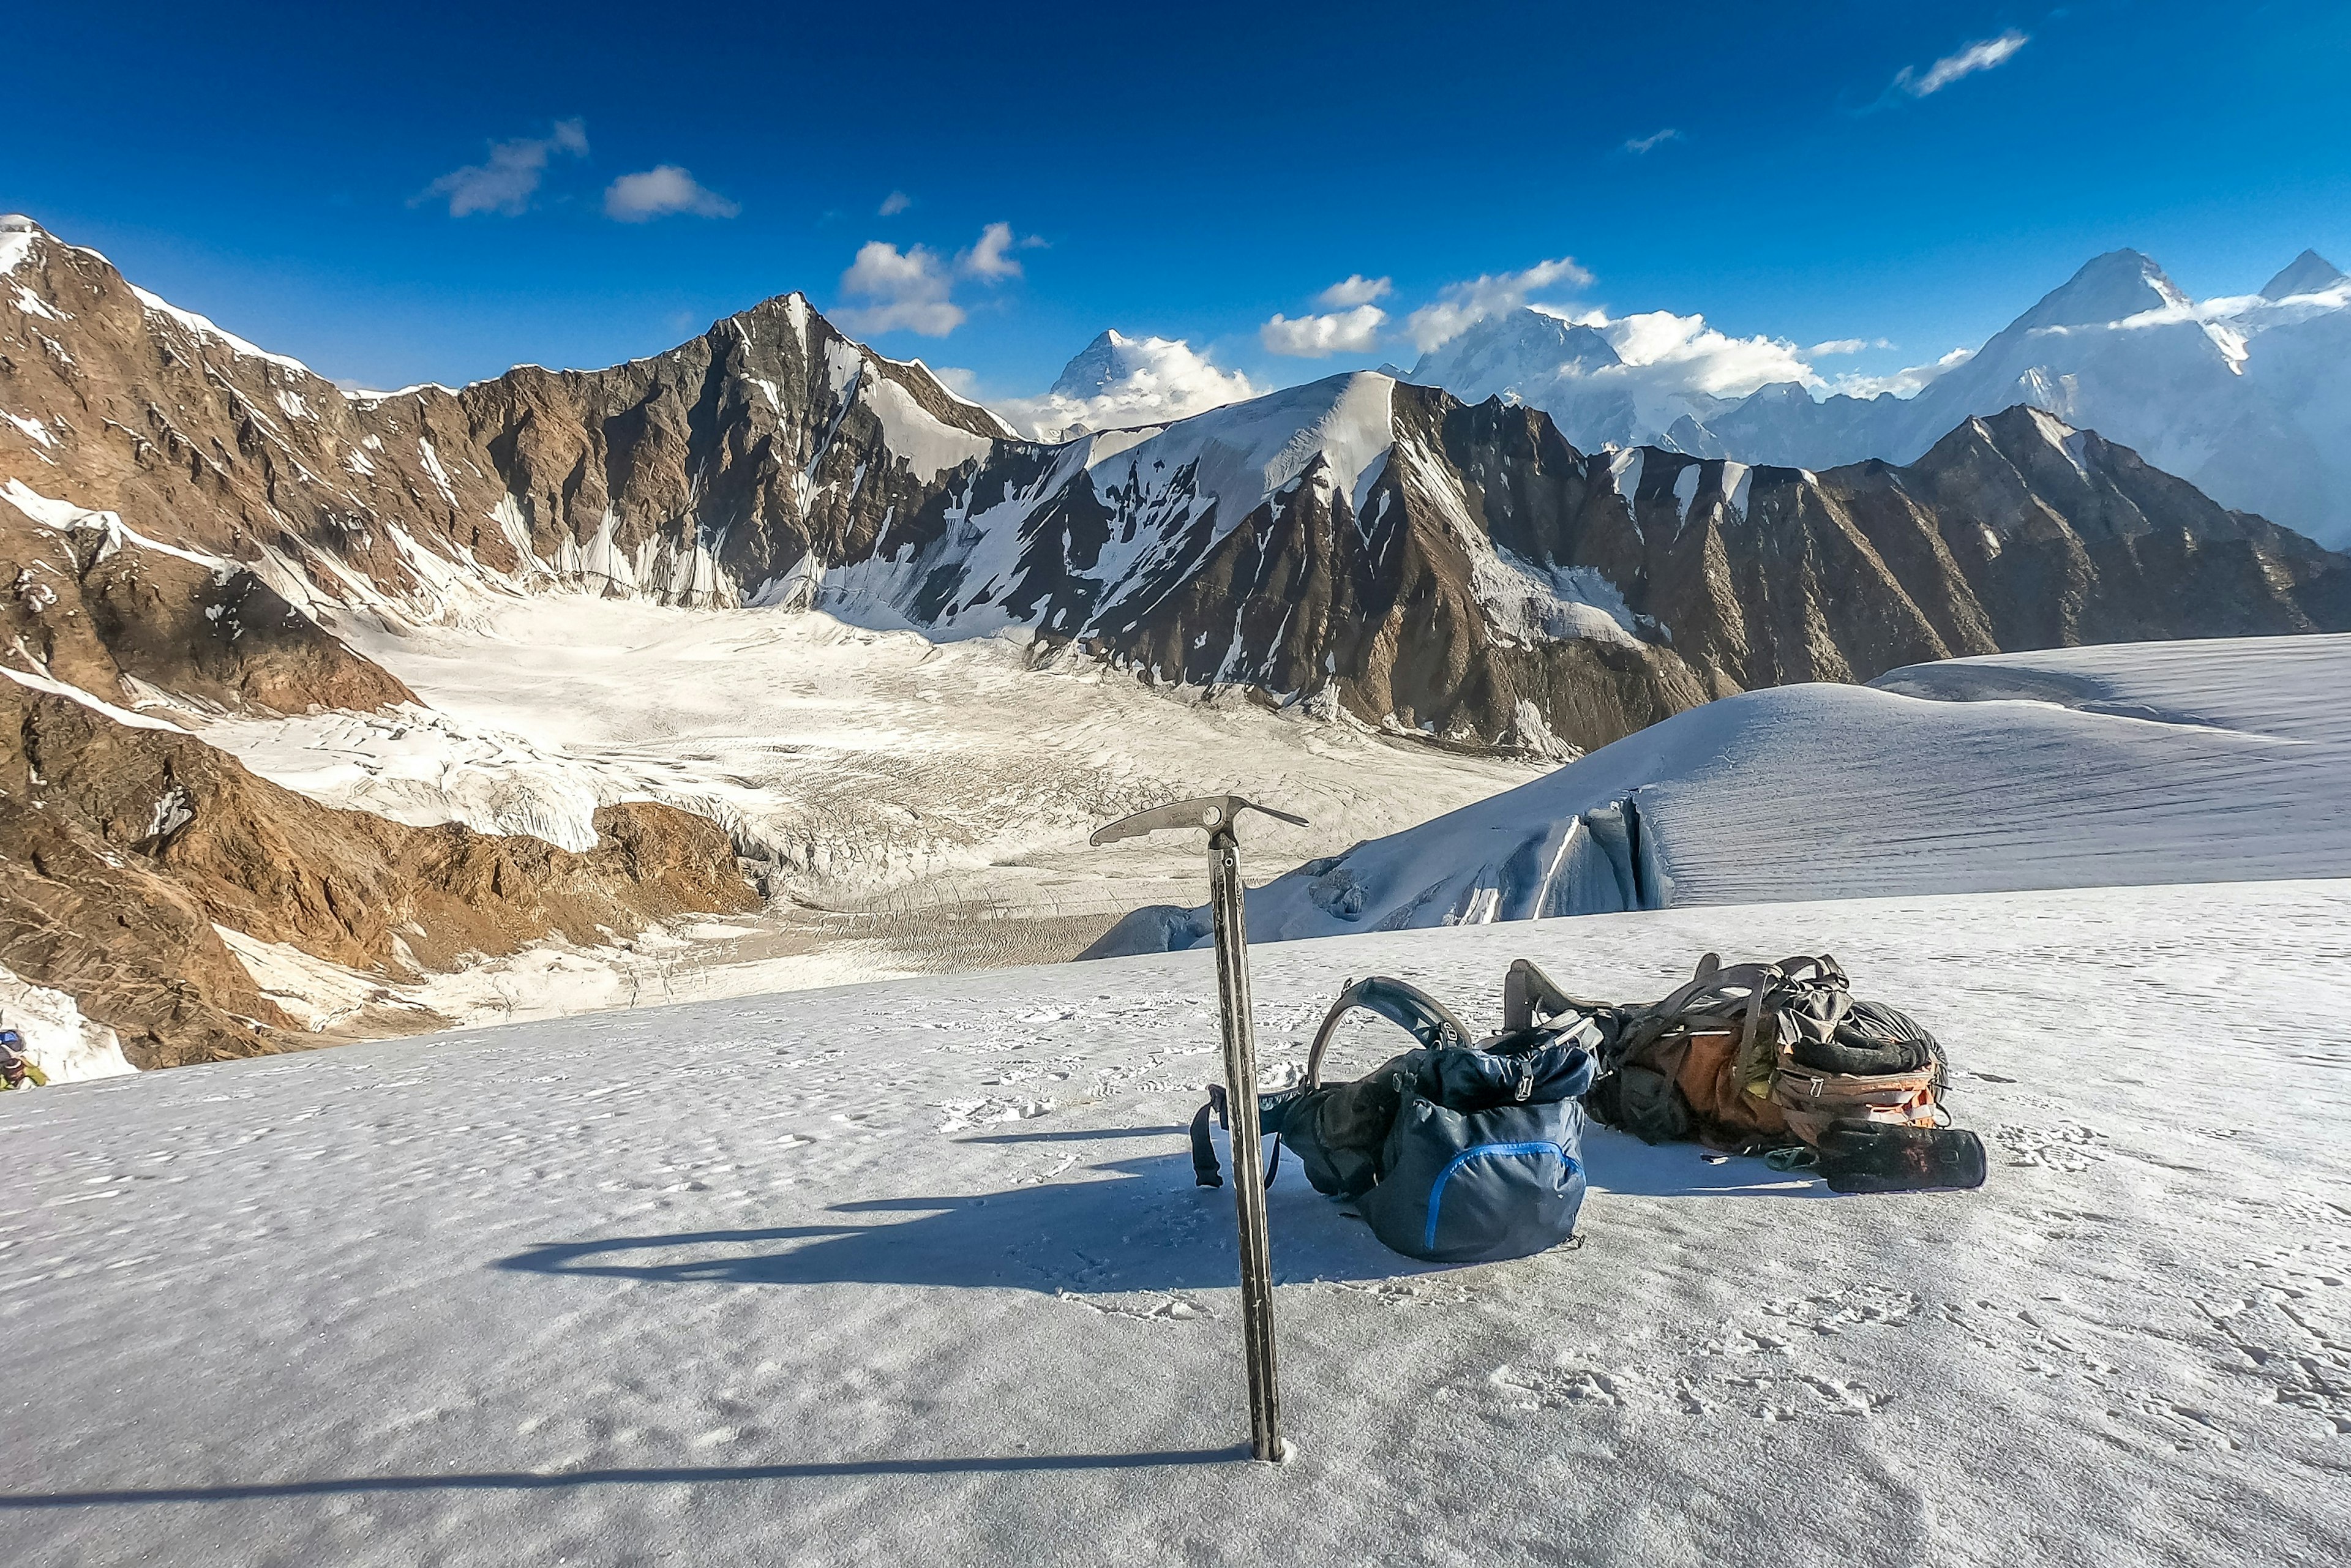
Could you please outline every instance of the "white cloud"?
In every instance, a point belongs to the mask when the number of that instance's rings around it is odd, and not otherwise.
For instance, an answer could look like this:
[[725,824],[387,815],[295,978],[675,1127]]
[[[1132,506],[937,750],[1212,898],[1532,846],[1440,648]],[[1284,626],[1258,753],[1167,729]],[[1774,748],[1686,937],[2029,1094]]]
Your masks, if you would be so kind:
[[1328,287],[1318,296],[1317,302],[1327,308],[1343,309],[1367,305],[1385,297],[1393,290],[1390,277],[1367,278],[1359,274],[1353,274],[1345,279]]
[[1488,275],[1451,287],[1437,300],[1416,310],[1406,319],[1404,330],[1424,354],[1456,336],[1480,319],[1523,306],[1532,295],[1560,285],[1578,288],[1592,282],[1592,275],[1569,257],[1543,261],[1520,272]]
[[1016,239],[1009,224],[999,222],[987,225],[977,242],[957,257],[957,270],[992,283],[1021,276],[1021,265],[1008,254],[1012,249],[1039,247],[1045,243],[1034,235]]
[[902,191],[893,190],[878,206],[877,214],[884,217],[895,215],[907,210],[914,204],[911,197]]
[[684,167],[664,164],[647,171],[622,175],[605,191],[604,210],[608,216],[621,222],[640,223],[668,215],[682,214],[708,217],[733,217],[741,210],[737,204],[704,187]]
[[1813,345],[1803,352],[1813,358],[1846,356],[1861,352],[1871,348],[1882,350],[1891,349],[1896,346],[1886,339],[1846,338],[1828,340]]
[[1622,145],[1623,151],[1635,154],[1645,154],[1667,142],[1684,140],[1684,133],[1677,129],[1667,127],[1646,136],[1628,139]]
[[486,163],[460,168],[435,179],[410,205],[445,195],[452,217],[488,212],[516,216],[526,211],[553,155],[583,156],[589,150],[583,121],[577,118],[556,122],[548,137],[494,142]]
[[1021,276],[1021,267],[1009,252],[1045,244],[1036,237],[1016,237],[1008,223],[988,224],[974,245],[950,259],[918,243],[903,251],[887,242],[871,241],[862,247],[841,280],[841,294],[851,302],[832,314],[844,329],[872,335],[902,329],[930,337],[945,337],[967,319],[967,311],[951,298],[957,275],[992,285]]
[[1278,313],[1260,327],[1260,341],[1270,353],[1296,358],[1323,358],[1334,353],[1368,353],[1375,347],[1387,314],[1375,305],[1364,304],[1349,311],[1290,319]]
[[1827,383],[1827,391],[1866,399],[1889,392],[1899,397],[1911,397],[1932,381],[1972,359],[1978,350],[1964,346],[1956,348],[1928,365],[1909,367],[1887,376],[1872,376],[1853,372],[1843,374]]
[[1740,397],[1773,382],[1798,382],[1811,386],[1819,381],[1798,346],[1784,340],[1763,337],[1733,338],[1708,326],[1701,315],[1680,316],[1666,310],[1586,321],[1601,329],[1627,368],[1645,373],[1626,378],[1717,397]]
[[1997,68],[2013,57],[2030,41],[2028,34],[2010,29],[1997,37],[1970,44],[1958,52],[1937,60],[1922,73],[1907,66],[1896,74],[1891,87],[1916,98],[1925,98],[1970,75]]
[[833,312],[840,324],[850,330],[872,335],[903,329],[925,336],[945,337],[963,322],[967,313],[950,299],[951,280],[945,261],[935,253],[917,244],[903,253],[888,243],[874,240],[864,245],[840,280],[842,296],[865,301]]
[[1162,423],[1261,394],[1262,391],[1239,371],[1223,371],[1183,340],[1160,338],[1131,339],[1113,331],[1075,361],[1053,391],[1036,398],[998,400],[989,406],[1025,434],[1041,440],[1066,439],[1084,432]]

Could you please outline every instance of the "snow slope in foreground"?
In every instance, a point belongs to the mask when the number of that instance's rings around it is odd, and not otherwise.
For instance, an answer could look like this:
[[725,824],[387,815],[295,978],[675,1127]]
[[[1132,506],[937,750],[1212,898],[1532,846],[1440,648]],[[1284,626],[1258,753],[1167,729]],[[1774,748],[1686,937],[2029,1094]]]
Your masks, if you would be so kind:
[[[1951,1047],[1957,1115],[1987,1136],[1992,1179],[1979,1194],[1843,1198],[1751,1163],[1595,1134],[1582,1246],[1501,1265],[1434,1270],[1397,1259],[1286,1169],[1272,1195],[1285,1406],[1301,1457],[1286,1470],[1230,1462],[1244,1431],[1228,1193],[1193,1187],[1180,1125],[1215,1061],[1211,958],[1194,953],[674,1009],[256,1061],[0,1098],[12,1196],[0,1225],[0,1531],[12,1563],[1110,1562],[2323,1563],[2351,1557],[2351,1160],[2343,945],[2351,881],[1697,909],[1263,948],[1256,977],[1268,1056],[1290,1062],[1343,977],[1384,967],[1492,1018],[1505,964],[1524,954],[1583,991],[1655,997],[1710,946],[1736,956],[1833,949],[1870,993],[1914,1009]],[[1370,1030],[1342,1042],[1359,1065],[1394,1041]]]
[[[1749,693],[1677,716],[1533,782],[1280,879],[1249,895],[1249,935],[1259,941],[1633,907],[2351,874],[2351,635],[2111,645],[1956,660],[1891,672],[1867,687],[1812,684]],[[1639,886],[1619,885],[1589,817],[1630,798],[1640,824]],[[1141,941],[1165,928],[1144,918],[1113,935]]]

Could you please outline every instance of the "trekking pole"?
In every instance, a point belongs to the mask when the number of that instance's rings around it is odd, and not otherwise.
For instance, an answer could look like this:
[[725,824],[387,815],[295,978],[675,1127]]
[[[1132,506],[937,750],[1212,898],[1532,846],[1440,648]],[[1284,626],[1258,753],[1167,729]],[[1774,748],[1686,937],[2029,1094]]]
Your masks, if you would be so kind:
[[1089,841],[1097,846],[1160,831],[1206,830],[1219,993],[1240,1259],[1240,1281],[1254,1457],[1259,1461],[1285,1462],[1290,1447],[1280,1435],[1278,1382],[1272,1313],[1272,1288],[1251,1005],[1247,960],[1244,894],[1233,821],[1240,811],[1252,810],[1299,826],[1305,820],[1229,795],[1184,800],[1128,816],[1096,831]]

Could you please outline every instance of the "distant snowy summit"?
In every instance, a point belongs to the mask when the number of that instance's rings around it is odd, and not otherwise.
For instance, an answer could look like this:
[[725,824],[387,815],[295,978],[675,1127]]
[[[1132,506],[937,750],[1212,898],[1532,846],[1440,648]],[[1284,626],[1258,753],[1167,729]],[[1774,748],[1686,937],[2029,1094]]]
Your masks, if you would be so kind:
[[1579,447],[1655,445],[1699,455],[1820,469],[1872,458],[1907,464],[1963,421],[2023,403],[2132,447],[2149,462],[2191,481],[2223,505],[2291,526],[2337,549],[2351,545],[2351,277],[2307,249],[2255,294],[2195,302],[2146,255],[2124,248],[2095,258],[1980,349],[1933,377],[1914,396],[1819,397],[1799,382],[1773,382],[1738,399],[1712,397],[1647,364],[1629,362],[1601,331],[1529,307],[1485,319],[1421,358],[1408,378],[1474,402],[1495,396],[1547,411]]

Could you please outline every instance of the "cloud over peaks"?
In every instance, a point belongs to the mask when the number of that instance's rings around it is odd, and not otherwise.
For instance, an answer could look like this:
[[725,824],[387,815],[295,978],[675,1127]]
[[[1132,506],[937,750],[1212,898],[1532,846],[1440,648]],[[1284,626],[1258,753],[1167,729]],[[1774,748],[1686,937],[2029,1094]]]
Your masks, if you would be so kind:
[[951,279],[943,257],[919,244],[902,252],[887,242],[872,241],[862,246],[840,281],[842,296],[862,301],[834,312],[840,323],[850,330],[872,335],[902,329],[930,337],[946,337],[966,319],[966,312],[950,299]]
[[958,271],[991,283],[1022,276],[1021,265],[1009,254],[1012,250],[1037,247],[1045,243],[1035,235],[1016,239],[1008,223],[998,222],[987,225],[976,244],[958,257]]
[[642,223],[664,216],[683,214],[708,217],[734,217],[740,206],[699,184],[686,169],[664,163],[648,171],[622,175],[612,183],[603,196],[606,215],[621,222]]
[[849,303],[832,313],[845,329],[870,335],[902,329],[930,337],[946,337],[967,319],[968,312],[952,298],[957,277],[972,279],[991,287],[1023,275],[1012,251],[1043,246],[1040,238],[1016,236],[1009,224],[998,222],[987,225],[971,246],[950,258],[919,243],[902,250],[886,241],[871,241],[861,247],[841,280],[841,293]]
[[1368,353],[1375,348],[1387,314],[1377,306],[1367,303],[1347,311],[1290,319],[1278,313],[1260,327],[1260,341],[1268,352],[1299,358],[1323,358],[1334,353]]
[[451,215],[460,217],[482,212],[517,216],[525,212],[541,183],[552,155],[583,156],[590,151],[582,120],[576,118],[555,122],[549,136],[493,142],[485,163],[462,167],[437,178],[409,204],[413,206],[434,198],[446,197]]
[[1522,271],[1480,277],[1451,287],[1436,300],[1412,312],[1405,323],[1405,332],[1423,354],[1452,339],[1479,319],[1525,305],[1533,295],[1557,287],[1578,288],[1592,283],[1592,274],[1569,257],[1541,261]]
[[1351,274],[1349,277],[1331,286],[1318,296],[1317,302],[1327,308],[1343,309],[1371,304],[1393,292],[1390,277],[1367,278],[1360,274]]
[[1993,38],[1974,42],[1953,54],[1936,60],[1923,71],[1907,66],[1893,78],[1892,89],[1921,99],[1968,76],[1993,68],[2008,61],[2030,41],[2030,35],[2011,29]]

